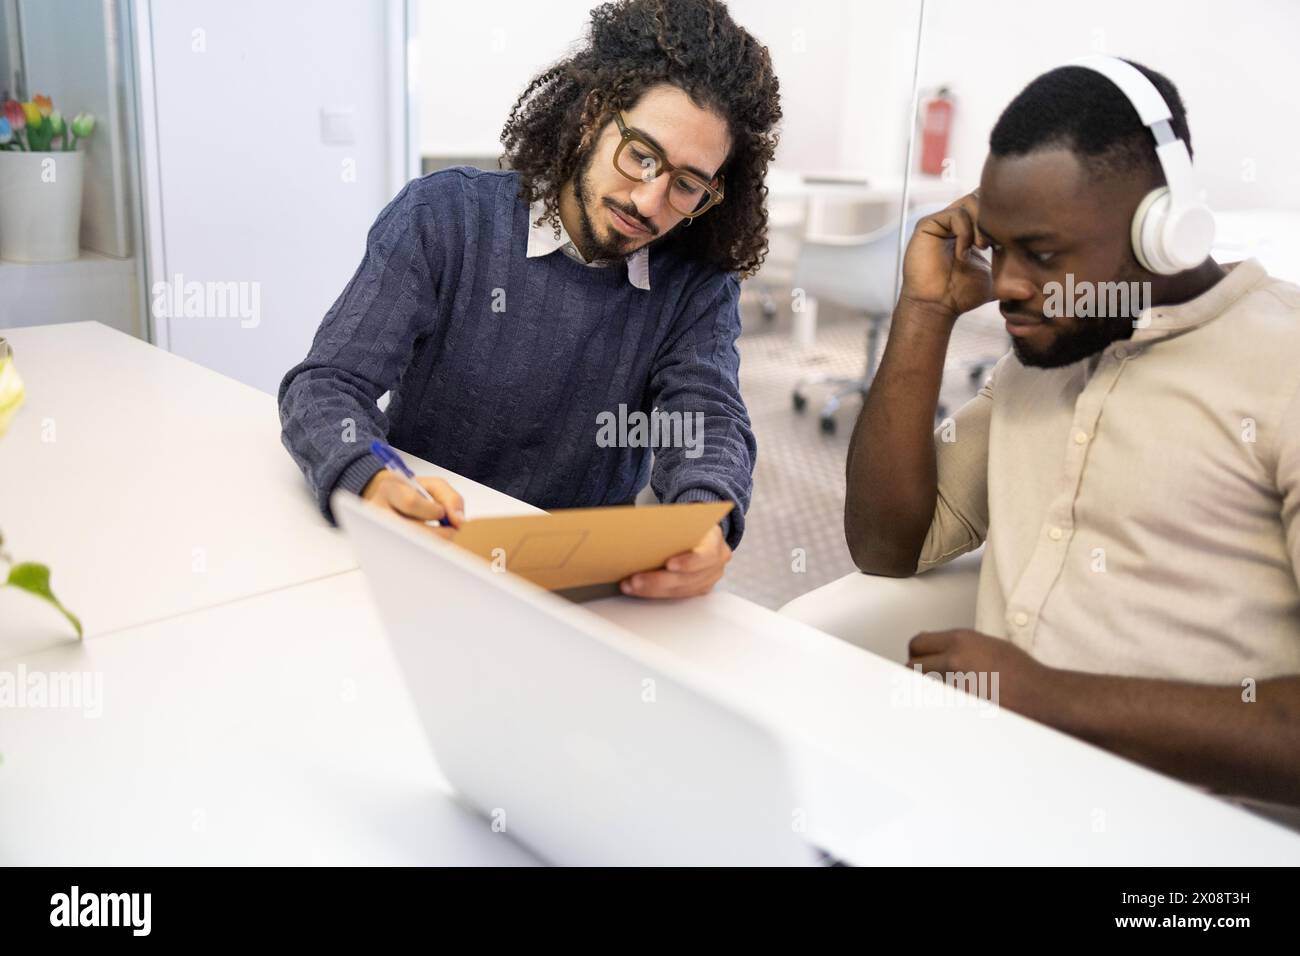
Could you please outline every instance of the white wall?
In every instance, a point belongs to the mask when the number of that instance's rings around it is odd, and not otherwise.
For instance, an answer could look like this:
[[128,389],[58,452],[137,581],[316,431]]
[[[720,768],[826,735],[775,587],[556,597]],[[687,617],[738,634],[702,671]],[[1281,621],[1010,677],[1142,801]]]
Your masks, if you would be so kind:
[[498,136],[514,101],[532,76],[563,56],[585,27],[593,0],[550,0],[546,4],[521,0],[486,0],[476,3],[419,0],[420,142],[423,153],[430,155],[497,155],[500,151]]
[[[420,0],[420,142],[425,155],[498,155],[498,136],[513,103],[532,77],[582,42],[596,0],[556,0],[543,4],[527,0],[487,0],[474,4]],[[784,0],[734,0],[728,5],[733,18],[769,48],[780,83],[785,113],[777,162],[798,170],[828,170],[844,165],[846,133],[862,148],[849,150],[852,162],[877,161],[901,137],[901,126],[882,148],[882,140],[857,125],[847,128],[841,119],[856,100],[889,82],[886,74],[903,64],[903,82],[910,85],[916,0],[886,5],[868,26],[906,22],[906,50],[887,48],[880,59],[866,60],[855,54],[853,25],[867,18],[861,0],[819,0],[794,6]],[[900,103],[900,125],[906,116],[906,100]]]
[[[147,52],[157,98],[149,103],[157,129],[155,185],[154,277],[260,283],[261,315],[257,328],[241,328],[239,319],[171,319],[162,335],[173,350],[268,391],[304,352],[321,318],[358,264],[368,226],[392,193],[389,61],[394,54],[386,27],[395,0],[316,0],[310,4],[224,0],[137,0],[153,37]],[[1089,3],[929,0],[921,85],[953,84],[959,99],[954,142],[957,177],[966,186],[977,181],[991,124],[1008,100],[1037,73],[1095,48],[1136,57],[1166,72],[1179,84],[1189,105],[1201,180],[1220,209],[1260,206],[1300,209],[1300,131],[1291,102],[1296,71],[1289,46],[1300,33],[1300,5],[1282,0],[1240,0],[1230,7],[1188,0],[1093,0]],[[847,169],[887,178],[903,169],[918,0],[818,0],[793,6],[782,0],[732,0],[732,15],[770,47],[783,92],[785,114],[778,163],[799,170]],[[494,154],[510,106],[529,78],[568,51],[583,35],[594,0],[483,0],[476,4],[413,0],[419,7],[419,142],[426,153]],[[352,108],[356,141],[348,147],[320,143],[320,109]],[[341,173],[344,159],[355,160],[356,182],[346,182]],[[204,30],[206,52],[194,51],[195,30]]]
[[1033,3],[993,0],[973,4],[959,0],[928,0],[921,70],[922,85],[952,84],[958,96],[953,152],[957,177],[964,185],[975,186],[987,151],[987,135],[1004,106],[1036,75],[1078,56],[1097,51],[1128,57],[1167,74],[1178,87],[1187,107],[1199,181],[1217,209],[1268,207],[1300,210],[1300,124],[1296,124],[1295,86],[1300,74],[1295,47],[1300,34],[1300,4],[1292,0],[1237,0],[1230,4],[1208,0],[1091,0],[1086,4],[1057,0]]
[[[142,93],[156,129],[156,170],[150,172],[152,213],[151,280],[258,283],[261,315],[253,328],[239,317],[172,318],[160,324],[158,339],[174,352],[269,392],[275,390],[284,372],[304,356],[320,320],[360,263],[368,227],[396,189],[390,170],[388,3],[377,0],[314,0],[310,3],[249,0],[155,0],[139,4],[151,40],[146,51],[154,83]],[[350,145],[324,145],[321,140],[321,108],[352,110],[355,141]],[[354,163],[355,181],[346,178],[346,161]]]
[[799,4],[770,0],[734,0],[728,5],[734,19],[768,47],[780,86],[783,114],[776,164],[801,172],[832,169],[840,167],[844,129],[839,119],[848,102],[850,90],[845,81],[852,63],[847,40],[852,13],[861,3],[854,0],[820,0]]
[[900,176],[906,162],[907,142],[911,130],[910,107],[915,58],[918,40],[919,0],[898,0],[886,2],[854,3],[842,42],[848,51],[848,67],[842,77],[848,91],[839,117],[841,147],[838,162],[841,168],[864,171],[873,176]]

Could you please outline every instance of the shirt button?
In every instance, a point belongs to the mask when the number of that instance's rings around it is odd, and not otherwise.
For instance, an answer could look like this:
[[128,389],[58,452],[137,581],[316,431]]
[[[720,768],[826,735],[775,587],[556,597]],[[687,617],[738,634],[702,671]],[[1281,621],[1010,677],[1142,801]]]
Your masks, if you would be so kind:
[[1029,622],[1029,617],[1027,613],[1023,612],[1017,612],[1013,618],[1014,624],[1018,627],[1023,627]]
[[1118,359],[1124,359],[1128,355],[1128,351],[1122,346],[1115,349],[1114,356]]
[[1049,537],[1054,541],[1058,541],[1062,539],[1064,533],[1060,527],[1052,527],[1049,531]]
[[1074,439],[1075,443],[1081,445],[1085,444],[1089,440],[1089,436],[1084,432],[1080,431],[1075,433]]

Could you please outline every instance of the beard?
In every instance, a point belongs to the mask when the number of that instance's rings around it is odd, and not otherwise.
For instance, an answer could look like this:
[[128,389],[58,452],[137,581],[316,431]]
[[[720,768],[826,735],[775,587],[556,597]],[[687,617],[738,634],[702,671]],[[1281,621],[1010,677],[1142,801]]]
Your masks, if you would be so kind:
[[[590,148],[580,161],[573,182],[574,194],[578,211],[578,242],[589,261],[625,258],[637,248],[637,238],[622,235],[611,229],[609,239],[601,239],[597,235],[591,214],[591,189],[587,180],[595,150]],[[604,197],[596,206],[611,206],[629,219],[646,227],[652,240],[657,234],[655,227],[641,216],[634,207],[626,207]]]
[[1130,338],[1134,330],[1132,317],[1110,317],[1106,318],[1083,318],[1075,320],[1077,324],[1072,328],[1059,332],[1050,345],[1044,350],[1034,349],[1021,339],[1013,338],[1012,349],[1023,366],[1044,369],[1063,367],[1082,360],[1100,352],[1117,340]]
[[[1134,321],[1139,318],[1140,309],[1131,304],[1124,314],[1084,317],[1080,316],[1063,320],[1074,322],[1073,326],[1062,327],[1051,343],[1044,349],[1035,349],[1022,339],[1013,338],[1012,348],[1018,360],[1026,367],[1049,369],[1066,366],[1097,354],[1114,342],[1131,338],[1134,331]],[[1121,270],[1121,275],[1114,281],[1131,285],[1142,281],[1142,275],[1134,263],[1128,268]],[[1016,302],[1003,302],[1003,308],[1013,314],[1018,311]],[[1055,318],[1052,322],[1063,321]],[[1040,315],[1044,321],[1050,321]]]

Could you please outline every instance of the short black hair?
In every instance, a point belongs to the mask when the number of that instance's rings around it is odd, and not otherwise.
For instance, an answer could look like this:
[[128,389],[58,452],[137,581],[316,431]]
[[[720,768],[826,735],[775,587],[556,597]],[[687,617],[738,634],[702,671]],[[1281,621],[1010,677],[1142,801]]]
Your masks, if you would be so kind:
[[[1065,147],[1074,152],[1093,175],[1103,176],[1145,169],[1157,183],[1165,183],[1152,138],[1125,94],[1104,75],[1083,66],[1062,66],[1039,76],[1026,86],[1004,110],[990,134],[990,151],[994,156],[1022,155],[1044,148]],[[1192,152],[1185,107],[1176,87],[1167,77],[1139,63],[1125,59],[1150,80],[1170,108],[1172,130]]]

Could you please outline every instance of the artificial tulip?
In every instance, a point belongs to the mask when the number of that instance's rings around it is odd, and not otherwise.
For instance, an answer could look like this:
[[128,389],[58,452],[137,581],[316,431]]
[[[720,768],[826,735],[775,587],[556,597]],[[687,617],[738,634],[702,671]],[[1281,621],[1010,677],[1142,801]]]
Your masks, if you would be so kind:
[[10,99],[4,103],[4,109],[5,117],[11,128],[15,133],[22,130],[26,124],[26,115],[20,103],[16,100]]
[[83,139],[89,137],[93,133],[95,126],[95,117],[89,113],[80,113],[71,121],[71,127],[72,133],[77,137]]
[[24,403],[25,393],[23,383],[12,360],[12,351],[5,345],[0,345],[0,435],[4,434],[18,409]]

